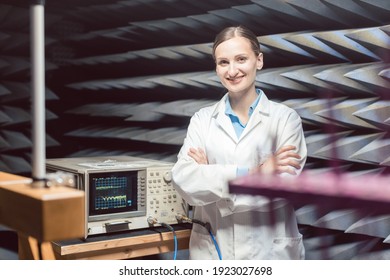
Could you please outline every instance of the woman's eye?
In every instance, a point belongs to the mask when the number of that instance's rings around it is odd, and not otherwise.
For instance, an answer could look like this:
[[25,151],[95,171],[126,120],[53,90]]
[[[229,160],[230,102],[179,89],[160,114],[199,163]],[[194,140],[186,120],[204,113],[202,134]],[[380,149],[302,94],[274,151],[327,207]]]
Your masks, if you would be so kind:
[[242,63],[246,61],[247,59],[245,57],[241,57],[237,59],[238,61],[238,62]]
[[224,60],[220,60],[222,61],[219,61],[218,65],[219,65],[223,66],[228,64],[228,61]]

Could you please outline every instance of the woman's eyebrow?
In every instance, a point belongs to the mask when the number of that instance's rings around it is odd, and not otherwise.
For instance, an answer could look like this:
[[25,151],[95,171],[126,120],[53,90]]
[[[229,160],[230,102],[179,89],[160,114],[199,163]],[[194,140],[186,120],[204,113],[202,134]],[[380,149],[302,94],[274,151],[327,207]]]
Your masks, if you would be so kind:
[[[248,54],[244,53],[240,53],[242,54],[238,54],[233,57],[236,58],[242,56],[248,56]],[[226,60],[229,58],[223,57],[216,57],[216,60]]]

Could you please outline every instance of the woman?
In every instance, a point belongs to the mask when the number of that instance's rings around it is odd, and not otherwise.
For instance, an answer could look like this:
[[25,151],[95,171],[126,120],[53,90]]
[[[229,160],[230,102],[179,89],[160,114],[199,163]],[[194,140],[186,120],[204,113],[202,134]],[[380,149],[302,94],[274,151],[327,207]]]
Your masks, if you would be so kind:
[[[216,65],[216,73],[228,92],[217,104],[199,110],[191,119],[185,140],[172,171],[173,179],[176,189],[188,203],[194,207],[194,219],[211,225],[212,237],[207,230],[198,224],[193,225],[190,241],[190,259],[218,259],[218,247],[222,259],[304,259],[304,250],[301,233],[299,233],[294,210],[288,202],[282,199],[275,199],[270,207],[269,199],[260,196],[238,195],[228,193],[228,181],[242,175],[255,172],[274,172],[283,176],[294,176],[300,173],[306,160],[307,151],[300,117],[295,111],[284,105],[270,101],[260,89],[255,88],[256,72],[263,67],[263,58],[258,40],[254,33],[243,26],[226,28],[217,35],[213,47],[213,55]],[[213,236],[219,246],[213,243]]]

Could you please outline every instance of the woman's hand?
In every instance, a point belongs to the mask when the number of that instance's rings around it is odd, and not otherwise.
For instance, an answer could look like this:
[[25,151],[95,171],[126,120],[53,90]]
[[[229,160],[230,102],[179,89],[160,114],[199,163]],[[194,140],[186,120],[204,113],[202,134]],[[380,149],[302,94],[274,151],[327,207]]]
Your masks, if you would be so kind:
[[208,164],[208,160],[206,154],[204,150],[200,148],[196,149],[194,148],[190,148],[188,153],[186,154],[192,158],[199,164]]
[[297,175],[296,170],[301,168],[298,161],[301,157],[295,151],[296,147],[291,145],[287,145],[282,147],[272,156],[265,161],[262,165],[258,166],[250,171],[250,173],[254,173],[259,172],[267,174],[274,173],[279,174],[283,173],[287,173],[293,175]]

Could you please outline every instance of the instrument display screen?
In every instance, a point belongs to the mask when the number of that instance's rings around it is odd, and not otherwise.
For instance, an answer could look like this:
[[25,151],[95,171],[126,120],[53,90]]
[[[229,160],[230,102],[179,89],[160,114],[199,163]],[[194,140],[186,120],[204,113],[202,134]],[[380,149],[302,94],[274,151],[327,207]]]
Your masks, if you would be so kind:
[[89,179],[90,205],[89,209],[90,215],[95,215],[116,213],[120,212],[135,211],[137,210],[137,194],[138,190],[137,186],[138,184],[137,171],[128,171],[124,172],[91,173]]

